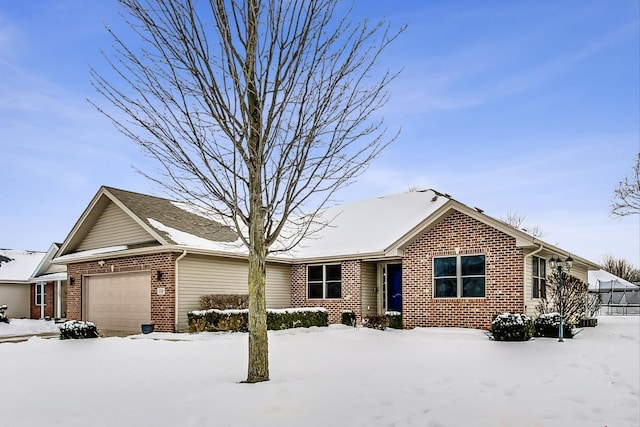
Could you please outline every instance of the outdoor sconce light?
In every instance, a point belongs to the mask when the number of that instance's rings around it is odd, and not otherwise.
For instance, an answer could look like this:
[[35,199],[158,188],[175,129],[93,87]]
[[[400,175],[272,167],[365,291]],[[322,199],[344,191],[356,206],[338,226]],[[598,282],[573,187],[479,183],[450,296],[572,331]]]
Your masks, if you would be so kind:
[[99,262],[98,260],[98,264],[100,267],[104,267],[105,263],[105,261],[104,260],[100,260]]
[[163,272],[159,270],[157,270],[156,274],[156,278],[158,281],[162,281],[163,276]]
[[552,256],[549,262],[551,268],[558,271],[558,276],[559,284],[558,282],[559,298],[559,310],[560,320],[558,336],[558,342],[563,342],[563,308],[562,291],[564,284],[564,278],[562,273],[565,268],[568,274],[573,266],[573,260],[570,255],[565,261],[562,261],[560,257],[555,258]]
[[75,284],[75,279],[73,276],[69,278],[69,285],[72,286]]

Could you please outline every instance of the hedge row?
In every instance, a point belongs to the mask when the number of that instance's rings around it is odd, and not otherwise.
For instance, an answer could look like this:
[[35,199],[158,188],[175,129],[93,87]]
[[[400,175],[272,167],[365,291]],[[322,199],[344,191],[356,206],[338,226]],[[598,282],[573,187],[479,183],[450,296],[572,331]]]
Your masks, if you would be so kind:
[[[226,310],[210,309],[206,310],[192,311],[187,313],[189,328],[190,332],[217,332],[221,331],[244,332],[248,331],[248,309],[236,310]],[[328,314],[325,308],[293,308],[289,309],[267,309],[267,330],[280,330],[300,327],[323,326],[328,326]]]

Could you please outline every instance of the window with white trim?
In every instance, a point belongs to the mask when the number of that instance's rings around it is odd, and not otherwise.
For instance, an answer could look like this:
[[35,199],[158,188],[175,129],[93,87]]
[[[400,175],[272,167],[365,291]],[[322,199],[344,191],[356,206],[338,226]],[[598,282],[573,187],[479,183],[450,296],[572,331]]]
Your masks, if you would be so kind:
[[533,266],[532,267],[532,298],[546,298],[546,259],[533,256],[532,259]]
[[37,306],[46,305],[46,294],[45,289],[46,283],[40,282],[42,283],[37,283],[35,289],[35,305]]
[[311,265],[307,267],[307,277],[308,299],[334,299],[341,298],[341,264],[327,264],[325,265]]
[[439,257],[433,259],[434,285],[434,298],[476,298],[485,296],[485,255],[455,255],[457,256]]

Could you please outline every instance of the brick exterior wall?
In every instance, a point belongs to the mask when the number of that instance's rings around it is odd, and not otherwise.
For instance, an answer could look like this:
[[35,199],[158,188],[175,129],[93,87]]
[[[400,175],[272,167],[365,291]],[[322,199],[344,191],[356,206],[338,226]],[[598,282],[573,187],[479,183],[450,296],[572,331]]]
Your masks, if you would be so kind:
[[[458,211],[452,211],[428,229],[405,248],[402,263],[403,328],[426,327],[459,327],[488,329],[495,314],[507,311],[524,313],[524,295],[523,250],[515,246],[515,239]],[[459,255],[480,254],[485,255],[485,298],[433,298],[433,256],[455,256],[457,247]],[[292,307],[323,307],[327,309],[330,323],[340,323],[342,310],[353,310],[361,322],[361,261],[343,261],[342,266],[342,299],[307,299],[307,264],[292,265]]]
[[356,313],[357,321],[361,322],[362,311],[361,294],[362,296],[361,281],[361,262],[357,260],[355,261],[344,261],[341,263],[342,287],[341,292],[342,298],[338,299],[307,299],[307,264],[301,264],[293,265],[291,274],[292,288],[291,298],[292,300],[292,307],[323,307],[328,311],[329,323],[341,323],[342,310],[350,310]]
[[[151,280],[151,320],[155,325],[155,331],[162,332],[175,332],[175,260],[177,255],[173,253],[161,253],[157,254],[146,255],[124,258],[104,259],[105,263],[104,267],[100,267],[97,261],[84,262],[67,265],[67,318],[71,320],[81,320],[82,312],[81,284],[83,275],[93,275],[117,273],[150,271]],[[162,279],[158,281],[155,273],[159,270],[163,272]],[[157,295],[157,288],[165,288],[165,295]],[[73,276],[75,284],[71,286],[70,281]]]
[[[452,211],[415,240],[403,252],[403,323],[405,328],[438,326],[443,327],[462,327],[488,329],[495,314],[508,311],[524,313],[524,284],[523,269],[524,255],[522,249],[515,246],[515,239],[458,211]],[[433,298],[433,256],[455,256],[457,247],[460,254],[485,254],[485,298]]]

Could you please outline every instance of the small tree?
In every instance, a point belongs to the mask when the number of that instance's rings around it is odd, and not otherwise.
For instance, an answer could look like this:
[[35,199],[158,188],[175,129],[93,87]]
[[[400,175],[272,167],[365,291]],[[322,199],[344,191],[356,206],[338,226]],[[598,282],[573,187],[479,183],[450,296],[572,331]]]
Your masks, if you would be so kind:
[[618,259],[610,255],[603,256],[602,265],[602,269],[614,275],[630,282],[636,282],[640,281],[640,269],[634,268],[636,267],[625,259]]
[[619,217],[631,215],[640,215],[640,153],[638,153],[633,171],[631,175],[620,182],[614,191],[614,198],[611,207],[611,214],[614,216]]
[[536,307],[537,314],[544,314],[560,312],[560,293],[562,296],[562,313],[565,324],[576,325],[586,314],[588,285],[584,282],[577,278],[568,274],[564,271],[560,272],[554,271],[552,275],[548,277],[547,283],[546,292]]
[[334,194],[361,174],[395,136],[387,136],[379,110],[387,101],[387,88],[396,73],[376,70],[383,52],[402,30],[392,31],[386,22],[352,22],[338,0],[119,0],[133,39],[112,33],[115,46],[106,71],[92,69],[93,85],[112,108],[98,107],[124,134],[141,147],[158,164],[160,172],[148,176],[178,200],[211,210],[217,219],[234,230],[248,253],[248,331],[249,350],[247,383],[269,380],[266,299],[266,257],[272,253],[293,248],[305,237],[328,223],[317,215]]

